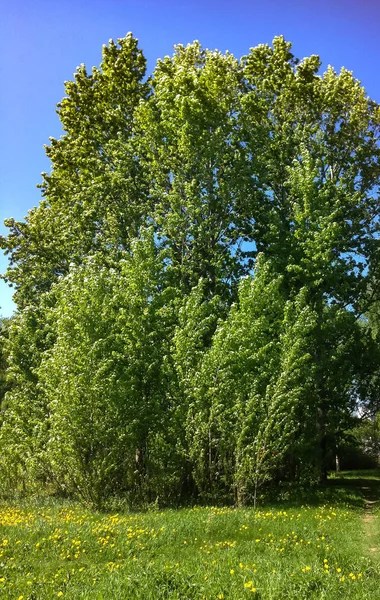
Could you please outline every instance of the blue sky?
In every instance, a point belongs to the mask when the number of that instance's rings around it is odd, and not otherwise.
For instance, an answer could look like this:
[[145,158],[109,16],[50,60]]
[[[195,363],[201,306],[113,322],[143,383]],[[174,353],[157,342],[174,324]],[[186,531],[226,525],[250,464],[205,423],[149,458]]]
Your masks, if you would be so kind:
[[[1,82],[0,105],[0,234],[7,232],[2,222],[7,216],[22,220],[30,208],[38,204],[40,196],[36,185],[40,180],[40,172],[50,170],[43,146],[50,136],[59,137],[62,131],[54,108],[63,96],[63,82],[72,78],[77,65],[84,63],[89,67],[100,64],[101,46],[111,38],[123,37],[130,30],[137,37],[148,60],[148,73],[152,70],[157,59],[172,52],[175,43],[187,44],[198,38],[204,47],[229,50],[239,57],[259,43],[270,43],[275,35],[282,35],[293,44],[294,53],[300,58],[312,54],[320,54],[324,68],[331,63],[338,71],[342,65],[354,72],[372,98],[380,102],[379,58],[380,54],[380,0],[233,0],[176,1],[168,0],[3,0],[0,27],[0,72]],[[0,281],[0,315],[9,316],[14,309],[11,289]],[[0,273],[6,269],[6,258],[0,254]]]

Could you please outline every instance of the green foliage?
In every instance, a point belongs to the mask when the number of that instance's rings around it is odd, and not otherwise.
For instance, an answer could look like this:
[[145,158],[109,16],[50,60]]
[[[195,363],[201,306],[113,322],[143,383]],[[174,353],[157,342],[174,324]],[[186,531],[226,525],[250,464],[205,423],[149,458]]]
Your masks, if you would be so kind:
[[198,283],[199,278],[204,278],[209,294],[229,295],[244,267],[241,243],[250,234],[254,200],[249,192],[251,178],[245,164],[238,122],[240,109],[241,71],[237,60],[230,54],[204,50],[197,41],[186,47],[176,45],[174,56],[159,60],[153,74],[151,95],[147,102],[140,104],[137,118],[144,134],[141,138],[141,152],[149,179],[149,193],[154,205],[153,217],[161,245],[166,248],[173,280],[186,292]]
[[7,221],[11,233],[0,241],[11,262],[4,278],[14,285],[19,312],[1,337],[0,394],[10,385],[1,409],[0,465],[6,475],[31,487],[44,481],[99,506],[111,495],[125,493],[132,502],[176,502],[195,496],[239,502],[256,501],[258,487],[272,479],[313,480],[324,476],[333,456],[339,454],[359,403],[375,416],[379,397],[378,268],[380,153],[379,137],[380,109],[348,70],[320,72],[319,56],[296,60],[283,36],[253,49],[239,61],[232,54],[204,49],[199,43],[175,47],[174,56],[159,60],[150,79],[145,79],[146,62],[132,34],[104,46],[101,65],[90,72],[81,64],[73,81],[65,83],[66,96],[57,107],[65,134],[46,148],[52,172],[43,174],[42,199],[23,222]]
[[379,463],[380,457],[380,414],[378,413],[374,419],[366,419],[360,422],[353,431],[354,436],[358,442],[359,446],[363,453],[367,455],[372,460],[375,465]]
[[165,396],[163,390],[162,363],[167,339],[164,298],[168,298],[168,289],[161,291],[162,268],[156,255],[152,235],[148,233],[132,244],[132,251],[113,268],[105,268],[94,259],[77,268],[55,286],[56,303],[48,317],[55,322],[57,337],[55,345],[47,354],[39,370],[40,383],[49,406],[49,436],[46,450],[53,478],[66,490],[76,492],[87,501],[97,504],[112,493],[144,486],[149,475],[149,438],[161,430]]
[[48,407],[39,385],[38,370],[43,355],[53,342],[51,329],[45,320],[48,304],[43,304],[39,308],[29,307],[11,319],[5,347],[7,358],[7,381],[9,389],[2,404],[0,436],[0,467],[3,484],[3,493],[6,488],[23,489],[30,485],[34,486],[44,480],[45,468],[43,457],[47,439],[46,419],[48,411]]
[[313,313],[306,304],[304,290],[294,302],[285,301],[281,290],[282,278],[273,278],[271,267],[261,256],[253,279],[242,280],[239,292],[239,303],[232,306],[229,316],[216,330],[212,347],[205,357],[201,369],[194,374],[193,393],[194,400],[190,407],[188,422],[191,459],[195,466],[195,479],[206,496],[224,488],[226,495],[234,494],[238,502],[244,502],[256,493],[257,487],[272,476],[284,462],[284,456],[294,440],[294,435],[300,426],[296,416],[307,409],[304,402],[312,393],[312,370],[310,366],[310,342],[315,320]]
[[9,327],[10,319],[0,319],[0,408],[2,404],[6,393],[10,387],[9,382],[7,382],[7,376],[6,374],[8,361],[7,358],[7,352],[6,347],[8,336]]
[[57,278],[69,272],[70,263],[80,264],[88,254],[105,251],[105,261],[110,254],[129,247],[129,239],[137,234],[146,195],[141,180],[139,164],[134,147],[134,109],[149,93],[147,84],[143,83],[146,67],[145,59],[133,35],[129,34],[115,43],[111,40],[108,46],[103,46],[101,65],[89,74],[83,64],[76,71],[74,81],[65,82],[65,96],[56,108],[65,134],[59,139],[50,138],[50,145],[45,148],[51,163],[51,173],[43,173],[42,198],[39,206],[31,209],[23,223],[8,218],[5,222],[11,231],[7,238],[0,238],[1,246],[10,256],[10,264],[5,278],[16,286],[15,300],[20,308],[37,301],[41,293],[47,292]]

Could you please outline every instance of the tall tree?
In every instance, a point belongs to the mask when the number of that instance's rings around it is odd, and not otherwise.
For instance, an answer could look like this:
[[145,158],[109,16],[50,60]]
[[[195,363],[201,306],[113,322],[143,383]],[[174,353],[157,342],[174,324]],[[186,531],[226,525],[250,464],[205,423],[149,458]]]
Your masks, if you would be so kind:
[[141,139],[142,149],[150,182],[150,196],[155,209],[152,215],[160,243],[167,251],[168,262],[174,281],[179,283],[185,293],[198,283],[199,278],[203,278],[207,284],[205,292],[209,294],[221,294],[228,297],[244,269],[243,240],[250,237],[255,193],[255,185],[247,171],[239,132],[238,119],[243,83],[238,61],[230,54],[204,50],[197,41],[187,47],[177,45],[173,56],[158,61],[152,80],[153,95],[139,107],[138,116],[144,134]]
[[[67,96],[57,108],[65,133],[47,148],[53,170],[43,178],[41,203],[20,224],[9,219],[10,234],[0,240],[11,261],[5,277],[15,286],[20,313],[10,327],[8,380],[13,382],[1,435],[3,445],[20,457],[21,469],[38,474],[38,465],[48,464],[64,486],[68,475],[83,496],[94,490],[95,496],[129,484],[171,497],[195,483],[202,495],[231,494],[243,498],[280,467],[295,477],[324,472],[350,421],[358,395],[365,396],[369,407],[378,376],[378,362],[366,359],[377,342],[376,287],[379,259],[380,108],[348,70],[320,72],[319,56],[297,60],[283,37],[274,38],[272,46],[260,44],[239,61],[230,54],[203,49],[198,42],[175,48],[174,56],[159,60],[151,78],[145,82],[145,59],[131,34],[104,48],[102,64],[89,74],[83,64],[66,87]],[[85,427],[97,410],[94,429],[102,443],[96,444]],[[14,427],[23,434],[22,444],[10,438]],[[72,476],[56,469],[67,459]],[[282,421],[286,435],[277,439],[277,423]],[[131,477],[132,462],[138,475]],[[132,461],[126,468],[122,456]]]
[[137,234],[142,214],[146,214],[145,193],[140,174],[139,162],[133,143],[135,107],[147,96],[149,88],[144,81],[146,62],[135,38],[130,34],[114,43],[111,39],[108,46],[103,46],[103,59],[99,68],[94,67],[89,74],[83,63],[76,71],[74,81],[65,82],[66,94],[57,109],[64,133],[60,139],[51,138],[45,151],[51,162],[51,173],[43,173],[42,200],[38,206],[30,210],[24,221],[18,222],[9,218],[4,222],[10,229],[9,237],[0,237],[0,244],[11,259],[5,279],[16,286],[15,301],[20,308],[38,300],[41,294],[49,290],[52,284],[60,276],[68,273],[70,263],[80,264],[87,255],[98,251],[115,252],[128,247],[130,238]]
[[77,492],[85,500],[99,505],[109,494],[139,486],[141,498],[149,487],[149,440],[151,433],[162,428],[162,406],[165,401],[161,363],[168,343],[167,322],[162,311],[167,290],[161,291],[162,268],[154,246],[153,236],[147,232],[141,240],[133,241],[131,254],[120,260],[115,268],[109,269],[94,259],[75,269],[54,287],[56,301],[50,317],[56,323],[57,339],[52,349],[46,353],[39,369],[40,384],[48,405],[49,417],[49,434],[46,448],[52,476],[65,489]]

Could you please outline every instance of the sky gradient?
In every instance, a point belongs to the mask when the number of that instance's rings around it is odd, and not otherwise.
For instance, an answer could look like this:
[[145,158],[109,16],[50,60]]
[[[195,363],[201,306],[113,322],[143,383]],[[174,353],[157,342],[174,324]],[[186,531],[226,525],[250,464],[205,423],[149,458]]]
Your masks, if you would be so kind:
[[[205,1],[139,0],[14,0],[4,0],[0,17],[0,75],[1,79],[0,110],[0,234],[7,233],[2,221],[9,216],[22,220],[29,209],[38,204],[41,192],[35,187],[41,180],[40,172],[50,169],[43,147],[49,140],[49,136],[59,137],[62,129],[54,108],[64,95],[63,82],[72,78],[77,66],[84,62],[89,68],[100,63],[102,45],[131,31],[138,39],[148,61],[148,74],[152,71],[157,59],[172,53],[173,45],[177,43],[187,44],[197,38],[205,47],[231,51],[237,58],[247,53],[250,47],[271,42],[274,36],[281,35],[293,43],[293,51],[298,58],[318,53],[322,60],[322,71],[331,63],[338,71],[343,66],[352,71],[365,87],[369,96],[380,103],[379,57],[380,53],[380,0],[263,0]],[[10,316],[13,310],[12,291],[4,282],[0,282],[0,316]],[[8,260],[0,253],[0,272],[4,272]]]

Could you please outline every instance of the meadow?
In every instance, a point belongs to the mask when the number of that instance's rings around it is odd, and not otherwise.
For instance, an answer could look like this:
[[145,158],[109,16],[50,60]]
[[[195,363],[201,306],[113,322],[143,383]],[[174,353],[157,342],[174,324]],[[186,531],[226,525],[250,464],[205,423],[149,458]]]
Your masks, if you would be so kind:
[[379,599],[380,575],[379,549],[380,545],[379,511],[376,503],[380,482],[380,472],[357,473],[343,474],[326,488],[313,495],[298,493],[298,500],[290,498],[263,504],[255,511],[251,508],[236,509],[231,507],[196,507],[173,510],[150,510],[143,512],[98,512],[85,509],[78,504],[45,498],[0,504],[0,599],[5,600],[41,600],[57,598],[77,600],[144,599],[212,600],[252,598],[256,600],[349,599]]

